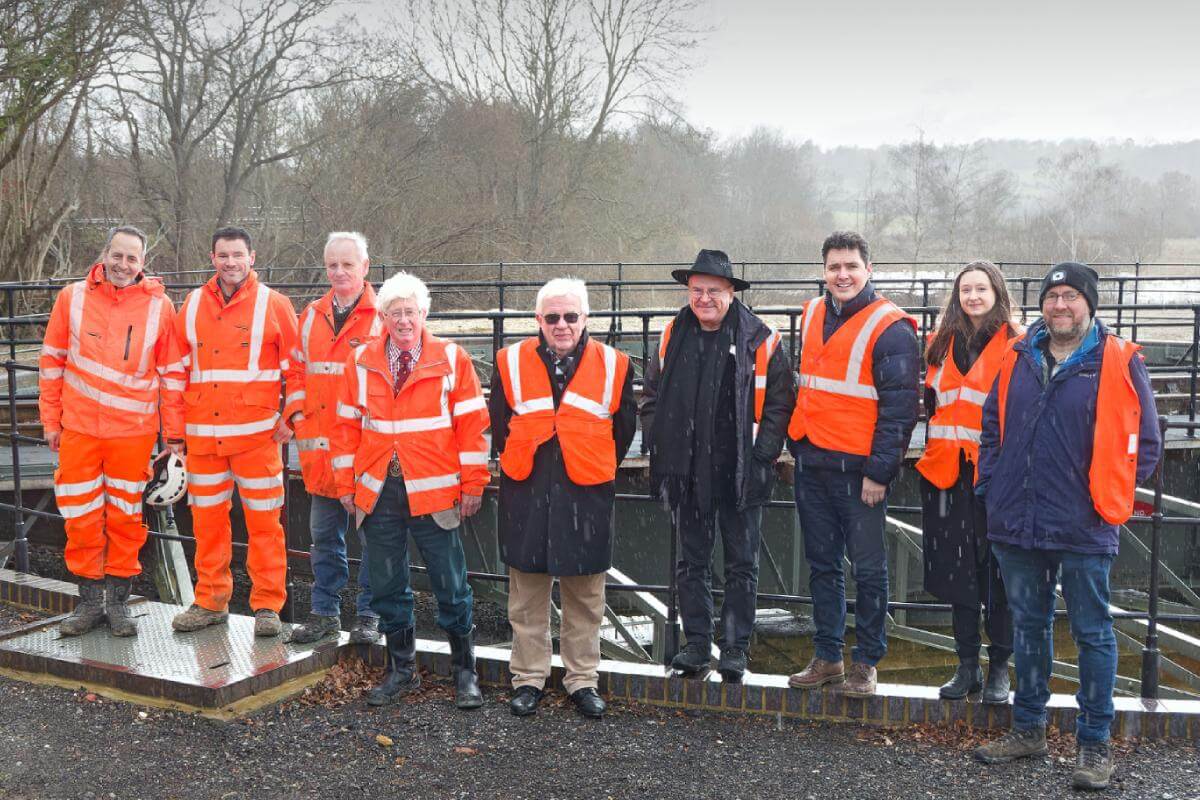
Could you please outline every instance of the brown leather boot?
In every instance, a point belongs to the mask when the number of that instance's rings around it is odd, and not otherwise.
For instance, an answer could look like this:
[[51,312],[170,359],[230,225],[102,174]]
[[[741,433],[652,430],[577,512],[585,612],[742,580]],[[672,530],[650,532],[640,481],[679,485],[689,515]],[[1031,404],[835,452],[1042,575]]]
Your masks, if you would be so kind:
[[844,661],[831,662],[815,656],[802,671],[789,677],[789,686],[794,688],[809,689],[817,688],[826,684],[834,684],[841,683],[845,680]]
[[851,697],[869,697],[875,694],[877,683],[877,669],[873,666],[855,662],[849,668],[842,691],[844,695]]

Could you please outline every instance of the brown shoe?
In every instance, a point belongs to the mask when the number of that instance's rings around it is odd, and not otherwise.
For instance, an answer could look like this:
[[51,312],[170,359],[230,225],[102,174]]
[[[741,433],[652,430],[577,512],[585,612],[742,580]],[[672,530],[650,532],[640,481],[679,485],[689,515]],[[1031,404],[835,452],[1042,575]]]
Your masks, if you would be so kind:
[[788,682],[792,688],[812,689],[831,683],[835,684],[843,682],[845,678],[844,661],[831,662],[815,656],[801,672],[791,675]]
[[869,697],[875,694],[877,683],[877,669],[873,666],[855,662],[849,668],[842,691],[844,695],[851,697]]

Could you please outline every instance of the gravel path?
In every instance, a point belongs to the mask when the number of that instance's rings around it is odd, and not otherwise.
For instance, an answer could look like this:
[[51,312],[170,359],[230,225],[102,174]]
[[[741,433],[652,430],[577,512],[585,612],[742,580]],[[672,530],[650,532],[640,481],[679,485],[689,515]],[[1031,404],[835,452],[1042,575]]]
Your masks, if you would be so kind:
[[[517,719],[508,714],[505,694],[489,688],[485,708],[464,714],[451,708],[449,687],[437,682],[404,705],[372,712],[361,703],[357,686],[339,685],[229,723],[111,701],[82,693],[0,679],[0,798],[227,798],[362,797],[477,798],[770,798],[1079,797],[1069,789],[1070,743],[1058,739],[1052,757],[987,769],[973,762],[964,744],[933,729],[914,727],[887,732],[853,725],[777,723],[775,719],[706,715],[618,706],[599,723],[583,720],[555,693],[535,718]],[[1200,798],[1200,753],[1185,745],[1124,745],[1114,788],[1101,795],[1134,798]],[[348,676],[366,682],[374,675]]]

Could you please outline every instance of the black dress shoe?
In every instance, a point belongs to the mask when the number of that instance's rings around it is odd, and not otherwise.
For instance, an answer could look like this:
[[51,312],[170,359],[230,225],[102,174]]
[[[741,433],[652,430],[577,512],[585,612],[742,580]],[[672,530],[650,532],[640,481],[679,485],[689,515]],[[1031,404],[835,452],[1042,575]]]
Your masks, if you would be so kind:
[[600,719],[606,709],[606,705],[604,701],[599,695],[595,687],[586,687],[577,690],[569,695],[577,710],[582,716],[593,719]]
[[747,655],[743,649],[735,647],[722,648],[717,668],[724,681],[731,683],[740,683],[746,670],[747,662]]
[[982,689],[983,677],[981,668],[977,662],[973,663],[960,663],[951,679],[939,688],[939,694],[941,698],[950,699],[963,699],[969,694],[979,693]]
[[521,717],[535,714],[539,703],[543,696],[543,691],[532,686],[522,686],[518,687],[510,701],[510,711],[515,716]]
[[688,643],[683,649],[676,654],[671,663],[671,667],[686,675],[693,675],[709,669],[711,658],[710,654],[711,644]]

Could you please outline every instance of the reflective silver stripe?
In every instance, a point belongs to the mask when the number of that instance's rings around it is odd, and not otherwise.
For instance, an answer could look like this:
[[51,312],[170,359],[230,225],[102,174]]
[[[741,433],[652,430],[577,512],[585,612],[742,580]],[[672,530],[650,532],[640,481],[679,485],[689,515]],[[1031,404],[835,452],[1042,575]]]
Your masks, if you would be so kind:
[[168,390],[177,391],[183,391],[188,387],[185,381],[168,378],[163,378],[163,387]]
[[281,508],[284,503],[284,498],[282,494],[276,497],[266,499],[242,497],[241,501],[244,507],[249,510],[262,512],[267,511],[272,511]]
[[758,432],[760,427],[759,422],[753,422],[752,425],[752,441],[756,441]]
[[60,367],[53,368],[41,368],[39,371],[39,378],[47,380],[55,380],[63,378],[64,374],[64,369]]
[[54,489],[56,497],[69,497],[83,495],[100,488],[103,485],[104,477],[102,474],[91,480],[72,483],[56,483]]
[[189,344],[192,351],[198,350],[199,344],[196,329],[196,322],[198,310],[202,297],[202,288],[197,288],[191,291],[185,301],[186,306],[185,321],[185,336]]
[[327,362],[316,361],[312,362],[307,362],[306,371],[310,374],[335,375],[340,375],[344,374],[345,366],[344,362]]
[[85,289],[84,282],[77,282],[69,286],[70,295],[69,312],[69,349],[71,358],[80,354],[80,339],[85,296]]
[[258,371],[263,341],[265,320],[269,304],[269,295],[270,291],[268,287],[260,283],[257,288],[254,304],[251,327],[251,338],[248,359],[247,371]]
[[144,489],[146,485],[146,481],[136,482],[105,475],[103,476],[106,486],[110,487],[133,494],[140,494]]
[[279,414],[275,413],[269,418],[259,421],[241,424],[221,425],[193,424],[186,424],[186,435],[211,437],[249,435],[276,429],[279,419]]
[[337,403],[337,416],[346,419],[358,419],[362,417],[362,412],[358,407],[346,404],[340,401]]
[[131,516],[140,516],[142,510],[140,501],[137,503],[131,502],[119,497],[108,495],[107,500],[108,504]]
[[354,455],[344,455],[332,458],[331,462],[333,469],[353,468]]
[[894,306],[888,301],[879,305],[872,313],[856,337],[851,349],[850,356],[848,360],[845,381],[858,383],[867,347],[875,331],[884,317],[891,312]]
[[280,370],[235,370],[231,369],[213,370],[204,370],[192,369],[191,379],[193,383],[214,382],[245,383],[264,381],[278,381],[281,374]]
[[232,497],[233,491],[232,487],[212,495],[193,495],[189,492],[189,501],[192,506],[199,507],[210,507],[219,505],[229,501]]
[[[518,414],[522,414],[537,410],[546,410],[542,406],[527,409],[524,402],[521,387],[521,377],[519,351],[520,345],[509,346],[506,353],[513,400],[513,411]],[[551,411],[553,407],[552,398],[549,398]]]
[[383,480],[376,478],[369,473],[364,472],[357,480],[367,489],[377,494],[383,489]]
[[146,374],[149,368],[151,355],[157,340],[163,304],[171,302],[161,295],[156,302],[151,304],[145,326],[142,350],[136,375],[140,377]]
[[169,365],[159,365],[156,369],[161,376],[172,372],[184,372],[188,364],[182,359]]
[[439,489],[454,487],[460,485],[460,477],[458,473],[411,480],[405,480],[405,487],[407,492],[411,494],[426,491],[431,491]]
[[513,410],[517,415],[532,413],[540,411],[554,411],[553,397],[546,397],[518,404],[514,406]]
[[[368,390],[368,373],[365,367],[364,367],[356,361],[356,375],[358,383],[358,405],[363,408],[368,408],[367,394]],[[361,354],[364,345],[360,347],[358,353]]]
[[767,346],[767,357],[768,363],[781,342],[781,335],[773,326],[769,326],[772,335],[766,340]]
[[470,452],[460,451],[459,456],[460,465],[478,465],[487,466],[488,462],[488,456],[487,452],[481,451],[472,451]]
[[285,398],[285,405],[290,405],[293,403],[306,399],[306,390],[299,390],[287,394]]
[[379,336],[382,331],[382,322],[377,313],[373,318],[369,334],[373,338]]
[[324,450],[327,451],[330,449],[330,442],[328,438],[324,437],[312,437],[314,438],[296,439],[295,444],[298,452],[307,452]]
[[861,384],[854,382],[842,381],[801,373],[799,377],[801,385],[809,389],[814,389],[841,395],[878,400],[878,395],[874,386]]
[[286,357],[280,359],[279,365],[282,370],[288,370],[290,366],[290,362]]
[[765,375],[755,375],[755,389],[765,389],[767,385],[767,379]]
[[59,506],[59,514],[66,519],[73,519],[85,515],[102,507],[106,501],[106,496],[102,493],[92,500],[84,504],[75,505]]
[[802,319],[802,347],[809,342],[808,334],[810,325],[812,320],[815,315],[819,303],[823,302],[823,297],[818,297],[811,300],[806,304]]
[[251,478],[239,476],[235,474],[234,478],[239,488],[253,490],[263,490],[277,488],[283,487],[283,478],[281,474],[272,476]]
[[1135,455],[1138,451],[1138,435],[1130,433],[1128,441],[1127,450],[1127,455]]
[[47,344],[43,344],[42,348],[41,355],[59,359],[65,359],[68,354],[68,350],[51,346]]
[[601,343],[604,362],[605,376],[600,404],[604,411],[603,419],[611,416],[609,409],[611,405],[614,392],[614,385],[616,372],[617,354],[614,348]]
[[[301,351],[303,361],[308,363],[310,354],[310,345],[309,345],[312,327],[315,319],[317,315],[314,306],[310,305],[306,310],[301,330]],[[311,364],[308,369],[311,370]]]
[[196,486],[208,486],[219,485],[233,480],[233,474],[229,470],[221,473],[197,473],[189,472],[187,473],[189,484]]
[[965,401],[975,405],[982,406],[985,402],[989,393],[964,386],[960,390],[960,398]]
[[402,420],[381,420],[373,418],[365,418],[363,422],[364,429],[377,433],[393,435],[397,434],[438,430],[452,427],[449,415],[441,415],[436,417],[413,418]]
[[156,404],[152,402],[144,402],[118,396],[93,387],[70,371],[66,371],[63,376],[64,383],[90,399],[102,405],[124,411],[145,415],[151,414],[156,411]]
[[455,405],[453,413],[455,417],[469,413],[486,409],[486,402],[482,396],[478,396]]
[[957,441],[960,440],[967,440],[978,443],[980,440],[981,430],[960,426],[930,425],[928,429],[928,439],[941,439]]
[[607,419],[611,416],[608,408],[573,391],[568,390],[563,395],[561,400],[562,404],[573,406],[593,415],[601,419]]
[[70,357],[70,364],[79,370],[130,389],[141,391],[150,391],[158,388],[159,382],[157,375],[148,378],[139,378],[119,371],[76,353],[72,353]]

